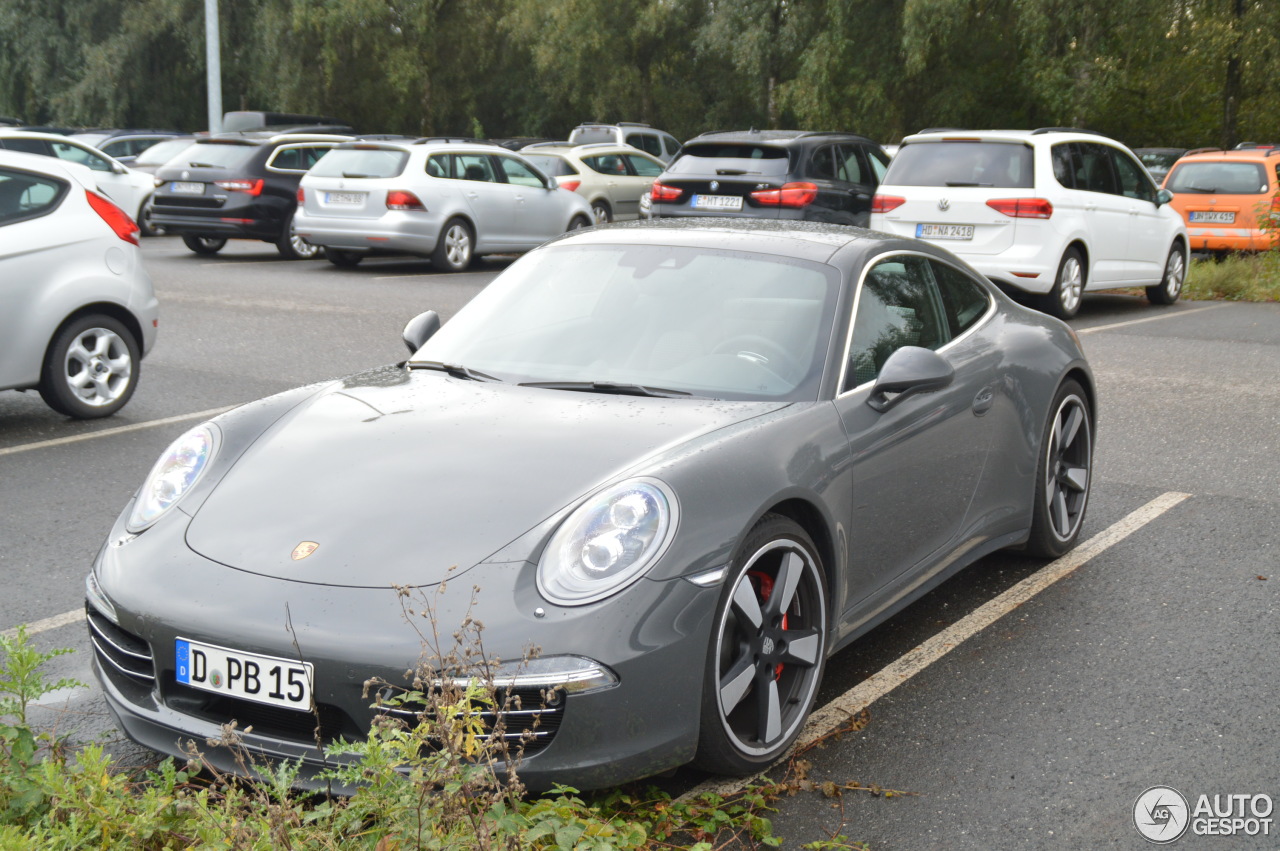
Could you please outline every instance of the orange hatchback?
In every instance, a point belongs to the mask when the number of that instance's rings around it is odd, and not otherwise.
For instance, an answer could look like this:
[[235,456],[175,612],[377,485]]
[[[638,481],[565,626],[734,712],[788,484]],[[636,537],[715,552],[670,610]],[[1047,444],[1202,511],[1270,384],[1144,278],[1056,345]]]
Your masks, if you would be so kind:
[[1223,253],[1231,251],[1262,251],[1280,245],[1280,147],[1260,147],[1244,150],[1200,149],[1190,152],[1176,162],[1162,185],[1175,194],[1170,206],[1182,215],[1186,223],[1192,251]]

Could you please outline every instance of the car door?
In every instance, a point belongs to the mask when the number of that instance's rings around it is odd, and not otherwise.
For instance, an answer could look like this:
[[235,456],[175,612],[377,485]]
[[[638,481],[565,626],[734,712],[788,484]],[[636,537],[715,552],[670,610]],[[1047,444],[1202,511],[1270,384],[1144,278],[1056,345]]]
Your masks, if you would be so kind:
[[517,239],[514,231],[515,209],[512,187],[498,177],[496,159],[485,153],[458,153],[452,155],[453,174],[459,181],[462,194],[472,213],[476,231],[477,250],[487,250],[523,244],[523,240]]
[[[859,286],[843,373],[842,391],[834,401],[851,447],[853,489],[849,541],[853,572],[861,579],[845,607],[887,586],[911,567],[943,557],[960,539],[974,494],[979,486],[993,431],[986,415],[995,404],[999,352],[980,335],[966,333],[987,316],[992,302],[984,290],[976,305],[971,297],[967,308],[948,308],[939,288],[932,258],[909,252],[884,254],[866,272]],[[874,384],[888,357],[905,345],[937,350],[956,372],[950,385],[940,390],[911,396],[881,413],[868,404]]]
[[1121,192],[1109,147],[1098,143],[1077,142],[1073,144],[1077,152],[1076,186],[1087,194],[1083,197],[1084,221],[1088,237],[1090,276],[1085,288],[1106,287],[1126,279],[1128,236],[1130,228],[1130,205]]
[[504,181],[503,188],[509,193],[512,213],[512,236],[521,247],[533,247],[565,231],[568,223],[554,180],[549,188],[543,177],[525,162],[513,156],[499,155],[493,158],[498,165],[499,177]]
[[1141,284],[1151,284],[1162,279],[1164,265],[1172,240],[1169,231],[1170,220],[1156,203],[1157,190],[1146,169],[1124,151],[1111,147],[1110,152],[1117,175],[1120,190],[1128,205],[1129,228],[1124,272],[1126,280]]

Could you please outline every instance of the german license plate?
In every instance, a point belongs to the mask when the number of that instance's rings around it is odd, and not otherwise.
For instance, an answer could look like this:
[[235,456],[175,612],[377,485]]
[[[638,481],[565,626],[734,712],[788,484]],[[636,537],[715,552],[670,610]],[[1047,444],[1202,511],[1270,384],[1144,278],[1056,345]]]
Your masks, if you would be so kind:
[[310,711],[313,676],[313,666],[308,663],[255,654],[178,638],[175,642],[177,682],[200,690],[299,711]]
[[326,195],[326,203],[330,205],[341,206],[357,206],[363,204],[365,193],[357,192],[328,192]]
[[974,232],[974,225],[926,224],[916,224],[916,237],[922,239],[953,240],[971,240]]
[[743,200],[741,196],[695,195],[692,200],[692,207],[702,209],[733,210],[741,210]]
[[171,182],[170,187],[170,191],[176,194],[204,194],[205,188],[205,184],[197,182]]
[[1235,216],[1235,212],[1215,211],[1190,211],[1188,220],[1192,223],[1213,223],[1230,224],[1234,223]]

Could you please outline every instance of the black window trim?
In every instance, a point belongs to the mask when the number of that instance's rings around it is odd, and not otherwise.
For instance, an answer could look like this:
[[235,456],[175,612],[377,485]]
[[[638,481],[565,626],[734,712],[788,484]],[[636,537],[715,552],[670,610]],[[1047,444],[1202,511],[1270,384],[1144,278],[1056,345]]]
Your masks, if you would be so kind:
[[[887,259],[898,256],[917,256],[950,266],[976,282],[987,293],[988,307],[980,319],[959,335],[951,338],[935,351],[941,355],[953,346],[961,342],[991,320],[997,303],[988,286],[974,278],[973,274],[957,265],[927,252],[900,249],[885,252],[868,259],[859,275],[856,285],[852,306],[847,316],[848,323],[834,396],[838,400],[874,386],[875,381],[869,381],[843,390],[847,374],[854,327],[867,275],[874,266]],[[838,321],[843,321],[846,317],[838,316]]]

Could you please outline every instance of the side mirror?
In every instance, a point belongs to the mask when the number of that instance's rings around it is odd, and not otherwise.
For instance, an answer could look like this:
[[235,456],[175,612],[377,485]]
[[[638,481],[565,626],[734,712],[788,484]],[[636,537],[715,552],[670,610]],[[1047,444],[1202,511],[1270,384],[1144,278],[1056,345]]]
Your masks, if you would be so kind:
[[934,351],[920,347],[906,346],[895,351],[884,364],[867,400],[867,404],[875,410],[882,413],[892,408],[908,397],[921,393],[937,391],[946,387],[954,380],[954,370],[949,363]]
[[1167,204],[1173,200],[1174,196],[1170,190],[1162,188],[1157,192],[1156,199],[1156,204],[1158,207]]
[[438,331],[441,326],[440,316],[434,311],[429,310],[416,316],[407,323],[403,331],[402,338],[411,354],[420,349],[431,336]]

